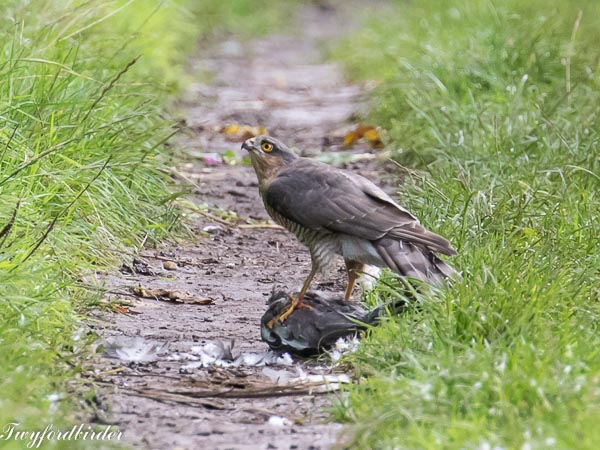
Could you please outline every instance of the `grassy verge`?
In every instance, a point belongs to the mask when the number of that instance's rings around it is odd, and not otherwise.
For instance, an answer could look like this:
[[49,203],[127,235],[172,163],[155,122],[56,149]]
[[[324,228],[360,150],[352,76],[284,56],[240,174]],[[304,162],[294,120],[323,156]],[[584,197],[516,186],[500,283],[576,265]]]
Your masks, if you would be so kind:
[[[68,412],[74,405],[65,393],[66,381],[77,373],[73,357],[84,348],[86,338],[77,335],[79,324],[74,307],[98,298],[98,294],[77,286],[80,275],[115,263],[121,251],[164,236],[172,229],[177,217],[168,205],[169,195],[164,172],[169,158],[160,145],[172,132],[170,124],[159,116],[169,86],[161,81],[167,66],[183,53],[189,36],[163,41],[159,37],[187,20],[177,5],[156,10],[155,2],[55,2],[36,0],[26,4],[16,0],[2,3],[0,78],[0,198],[0,290],[3,299],[0,305],[2,349],[0,353],[0,423],[17,422],[25,429],[37,429],[41,421],[59,426],[69,421]],[[157,36],[147,34],[141,24],[147,22]],[[18,448],[23,442],[11,442]]]
[[[68,395],[67,382],[78,373],[77,354],[85,351],[86,338],[80,335],[76,307],[96,300],[100,295],[83,287],[84,274],[115,265],[123,251],[134,249],[172,233],[179,219],[170,204],[167,170],[171,155],[163,144],[174,131],[165,115],[164,104],[176,92],[184,73],[186,56],[195,46],[195,37],[217,27],[228,28],[241,23],[252,2],[244,1],[166,1],[144,0],[91,1],[7,0],[0,7],[0,118],[0,296],[0,427],[10,422],[20,423],[23,429],[38,429],[51,422],[56,428],[73,421],[75,399]],[[262,14],[258,8],[244,18],[256,30],[281,16],[278,12]],[[24,442],[3,442],[19,449]]]
[[[348,402],[337,411],[340,418],[354,423],[353,446],[360,448],[597,448],[600,435],[600,337],[598,326],[600,317],[600,135],[600,61],[597,50],[600,37],[600,5],[594,1],[448,1],[424,0],[417,2],[398,1],[389,16],[376,18],[335,52],[354,77],[380,80],[371,118],[387,130],[388,144],[407,174],[399,199],[431,228],[450,238],[461,254],[452,261],[463,272],[464,281],[432,298],[422,298],[422,307],[375,330],[352,360],[359,374],[366,375],[363,383],[351,391]],[[382,285],[372,295],[377,302],[393,294]]]

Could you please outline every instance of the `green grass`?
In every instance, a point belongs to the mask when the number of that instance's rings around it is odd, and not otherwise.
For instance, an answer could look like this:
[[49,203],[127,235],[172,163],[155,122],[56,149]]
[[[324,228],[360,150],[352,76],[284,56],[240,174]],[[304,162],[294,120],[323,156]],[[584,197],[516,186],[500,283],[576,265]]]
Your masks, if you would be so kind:
[[[73,422],[80,406],[80,389],[69,382],[78,376],[89,340],[76,311],[99,300],[100,293],[86,288],[94,271],[112,268],[127,253],[172,234],[178,223],[178,215],[171,206],[172,195],[168,174],[173,152],[163,145],[174,131],[165,106],[185,83],[186,58],[194,48],[197,36],[246,24],[254,32],[283,16],[275,6],[247,12],[251,2],[244,0],[167,1],[145,0],[87,1],[5,0],[0,7],[0,199],[0,425],[18,421],[24,429],[36,430],[51,422],[56,428]],[[21,441],[2,444],[21,449]]]
[[[357,448],[565,448],[596,449],[600,443],[600,301],[600,115],[600,59],[597,50],[600,39],[600,3],[593,1],[423,1],[415,2],[397,1],[392,13],[374,19],[334,52],[356,79],[378,79],[371,120],[382,126],[394,159],[404,166],[400,200],[428,226],[452,240],[461,255],[451,262],[463,272],[464,281],[432,297],[421,299],[421,308],[390,320],[374,331],[351,359],[362,382],[351,390],[349,399],[335,411],[338,418],[354,423],[351,445]],[[381,284],[370,300],[382,301],[394,294]]]
[[[74,339],[80,324],[74,308],[98,298],[97,293],[78,287],[82,275],[115,265],[121,251],[167,236],[178,218],[170,206],[165,173],[169,156],[160,144],[173,132],[168,121],[160,117],[161,103],[170,86],[160,81],[167,60],[147,56],[144,51],[153,43],[152,52],[180,54],[177,45],[189,45],[182,41],[158,41],[147,36],[137,27],[130,28],[128,17],[147,18],[159,35],[186,20],[175,6],[156,10],[154,1],[120,2],[54,2],[38,0],[25,4],[15,0],[2,3],[0,62],[0,115],[3,121],[0,130],[0,232],[0,308],[2,349],[0,353],[0,423],[18,422],[26,429],[38,428],[40,421],[58,426],[68,422],[76,400],[68,397],[66,383],[78,370],[77,355],[84,351],[87,338]],[[50,401],[52,393],[62,397],[58,407]]]

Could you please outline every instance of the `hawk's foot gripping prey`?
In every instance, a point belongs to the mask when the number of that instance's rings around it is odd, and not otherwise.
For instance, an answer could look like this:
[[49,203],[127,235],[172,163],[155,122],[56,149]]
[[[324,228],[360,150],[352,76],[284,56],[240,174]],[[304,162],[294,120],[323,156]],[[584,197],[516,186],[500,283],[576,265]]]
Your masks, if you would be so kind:
[[302,298],[298,294],[295,298],[291,294],[287,294],[290,302],[280,314],[269,321],[266,325],[269,329],[273,329],[277,321],[283,323],[287,318],[290,315],[297,309],[302,308],[309,309],[313,309],[310,305],[302,301]]
[[330,264],[337,254],[344,258],[348,274],[348,283],[345,295],[346,301],[350,298],[356,280],[365,265],[386,267],[399,274],[439,286],[447,279],[460,276],[455,270],[439,258],[436,254],[456,255],[456,251],[446,239],[424,228],[415,217],[370,181],[359,175],[306,158],[297,157],[286,145],[274,138],[262,135],[245,141],[241,147],[249,151],[252,164],[257,175],[260,194],[266,209],[273,220],[294,234],[311,251],[312,269],[290,309],[285,311],[279,318],[284,320],[300,305],[316,273]]

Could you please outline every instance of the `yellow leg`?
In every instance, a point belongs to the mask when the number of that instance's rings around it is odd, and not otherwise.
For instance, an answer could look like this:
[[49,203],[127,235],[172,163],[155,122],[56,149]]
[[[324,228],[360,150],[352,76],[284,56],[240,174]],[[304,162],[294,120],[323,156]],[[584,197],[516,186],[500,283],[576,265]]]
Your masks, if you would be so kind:
[[354,271],[350,272],[348,272],[348,284],[346,289],[344,299],[345,297],[345,301],[349,301],[352,295],[353,290],[355,285],[355,283],[358,277]]
[[317,267],[313,266],[310,273],[306,279],[301,290],[295,299],[290,295],[292,302],[279,316],[272,319],[267,323],[267,328],[272,329],[275,324],[275,320],[282,322],[296,309],[303,306],[310,307],[302,303],[302,299],[308,290],[311,283],[317,271]]
[[356,281],[359,277],[361,272],[363,271],[364,265],[363,263],[345,259],[346,266],[348,275],[348,284],[345,293],[345,300],[348,301],[350,300]]

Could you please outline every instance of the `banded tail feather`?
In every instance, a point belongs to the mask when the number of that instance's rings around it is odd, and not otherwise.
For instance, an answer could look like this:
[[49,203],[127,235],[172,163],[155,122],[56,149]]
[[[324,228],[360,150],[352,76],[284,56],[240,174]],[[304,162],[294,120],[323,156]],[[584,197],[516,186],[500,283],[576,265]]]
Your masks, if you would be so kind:
[[392,239],[390,238],[384,238],[373,243],[374,247],[389,269],[401,275],[413,278],[436,285],[442,285],[445,280],[455,278],[460,280],[460,275],[456,270],[440,259],[431,251],[406,241]]

